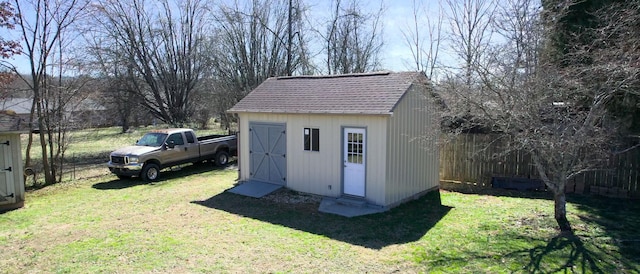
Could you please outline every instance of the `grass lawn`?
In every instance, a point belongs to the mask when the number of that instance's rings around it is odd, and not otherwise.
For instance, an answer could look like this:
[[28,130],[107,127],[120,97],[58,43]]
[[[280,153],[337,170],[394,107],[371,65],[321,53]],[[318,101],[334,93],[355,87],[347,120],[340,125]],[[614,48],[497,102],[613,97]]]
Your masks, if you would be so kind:
[[[88,179],[76,180],[28,192],[25,208],[0,214],[0,273],[48,272],[71,273],[106,272],[280,272],[378,273],[447,272],[572,272],[637,273],[640,268],[640,207],[636,201],[588,197],[570,197],[569,217],[578,236],[558,239],[552,212],[552,200],[545,199],[546,194],[525,194],[507,191],[478,194],[444,191],[434,192],[385,213],[349,219],[317,212],[317,202],[286,203],[276,199],[255,199],[224,192],[236,182],[237,170],[217,169],[207,165],[186,167],[179,171],[165,172],[160,182],[147,184],[137,180],[119,181],[113,175],[98,175]],[[282,190],[278,195],[292,194]]]

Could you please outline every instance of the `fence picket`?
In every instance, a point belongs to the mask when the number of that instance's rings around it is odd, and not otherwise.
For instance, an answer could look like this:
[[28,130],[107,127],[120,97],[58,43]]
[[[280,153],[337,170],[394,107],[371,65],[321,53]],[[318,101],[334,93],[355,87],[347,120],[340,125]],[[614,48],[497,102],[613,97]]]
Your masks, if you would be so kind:
[[[469,134],[457,136],[455,140],[442,144],[440,152],[441,180],[470,182],[489,185],[492,176],[500,176],[523,177],[535,179],[539,177],[530,155],[522,151],[517,151],[503,156],[501,145],[496,142],[491,143],[492,137],[488,135]],[[614,155],[608,162],[607,171],[589,171],[576,177],[568,183],[567,191],[578,193],[591,193],[616,196],[617,197],[640,197],[640,186],[638,181],[640,172],[640,148],[636,148],[621,155]]]

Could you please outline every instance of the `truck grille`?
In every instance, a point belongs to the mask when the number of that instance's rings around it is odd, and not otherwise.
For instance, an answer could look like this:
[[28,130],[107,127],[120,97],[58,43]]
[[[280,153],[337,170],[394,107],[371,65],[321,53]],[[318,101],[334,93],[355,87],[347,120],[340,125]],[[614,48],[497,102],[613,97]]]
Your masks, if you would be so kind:
[[111,156],[111,162],[114,164],[125,164],[125,157],[121,156]]

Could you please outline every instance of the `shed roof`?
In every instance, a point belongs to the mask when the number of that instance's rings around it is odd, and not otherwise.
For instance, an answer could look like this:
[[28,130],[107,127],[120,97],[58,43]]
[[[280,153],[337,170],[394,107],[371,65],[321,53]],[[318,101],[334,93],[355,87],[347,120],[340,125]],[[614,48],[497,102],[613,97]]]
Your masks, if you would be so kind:
[[228,111],[232,113],[248,112],[269,113],[306,113],[329,114],[391,114],[396,104],[415,82],[426,82],[426,76],[420,72],[377,72],[375,73],[367,73],[321,76],[303,76],[273,77],[266,80]]
[[27,131],[28,127],[26,122],[18,116],[15,112],[11,111],[0,111],[0,132],[16,132]]

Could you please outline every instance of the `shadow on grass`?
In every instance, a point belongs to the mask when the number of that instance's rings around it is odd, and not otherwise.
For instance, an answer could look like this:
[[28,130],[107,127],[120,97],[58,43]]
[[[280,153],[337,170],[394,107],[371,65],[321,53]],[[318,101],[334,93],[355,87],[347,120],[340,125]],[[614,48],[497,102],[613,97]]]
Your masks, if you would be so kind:
[[[21,203],[17,205],[15,204],[12,205],[12,207],[0,207],[0,215],[2,215],[9,212],[21,209],[24,205],[24,202]],[[16,206],[13,206],[14,205]]]
[[[532,262],[527,266],[530,271],[538,272],[540,260],[554,251],[565,250],[570,259],[566,263],[566,265],[574,264],[575,267],[588,268],[588,272],[601,272],[597,266],[607,261],[618,260],[623,268],[638,272],[637,265],[628,262],[640,262],[640,204],[638,200],[613,198],[591,195],[567,194],[567,202],[572,204],[578,209],[568,214],[575,214],[581,221],[571,223],[578,236],[564,237],[559,236],[549,241],[547,245],[537,247],[528,251],[538,255],[532,257]],[[443,189],[460,193],[521,198],[553,200],[551,193],[538,191],[522,191],[487,188],[482,188],[463,184],[451,183],[444,183]],[[615,246],[618,250],[608,253],[606,251],[592,252],[600,246]],[[586,247],[578,237],[588,239]],[[616,265],[606,265],[612,269],[616,270]],[[560,270],[545,270],[544,272],[552,272]],[[574,269],[574,271],[583,271]]]
[[[95,189],[104,190],[112,190],[123,189],[145,184],[161,184],[166,181],[186,176],[208,172],[214,170],[220,170],[229,168],[229,166],[220,167],[208,162],[207,163],[197,164],[189,164],[179,167],[181,168],[167,169],[162,171],[158,180],[150,183],[144,181],[137,177],[125,179],[118,179],[114,174],[114,179],[110,181],[98,183],[91,186]],[[234,163],[229,164],[233,165]]]
[[[478,251],[466,252],[458,256],[434,254],[425,254],[416,260],[428,268],[457,266],[464,270],[468,264],[473,264],[477,269],[485,265],[495,265],[496,261],[503,261],[506,271],[508,267],[510,272],[525,273],[637,273],[637,269],[631,261],[620,260],[616,255],[601,249],[596,245],[589,243],[585,244],[581,238],[573,235],[567,236],[560,235],[545,241],[541,239],[515,235],[508,233],[500,236],[502,242],[509,242],[516,238],[529,242],[543,242],[533,247],[511,251],[506,250],[501,254],[488,246],[486,251]],[[501,248],[509,249],[507,245]]]
[[138,178],[122,179],[114,178],[113,180],[105,182],[97,183],[91,186],[95,189],[102,190],[114,190],[123,189],[140,185],[144,184],[148,184],[145,182]]
[[[573,197],[572,202],[577,199],[576,207],[581,211],[577,214],[581,221],[588,223],[592,226],[601,228],[604,232],[599,232],[597,235],[589,235],[594,238],[598,237],[606,239],[618,247],[619,253],[627,259],[636,262],[640,262],[640,204],[638,200],[608,198],[606,197],[597,197],[579,196]],[[596,232],[586,231],[584,233],[588,235]]]
[[464,183],[440,182],[440,188],[444,190],[467,194],[487,195],[494,196],[512,197],[521,198],[553,200],[553,196],[552,193],[544,191],[525,191],[509,189],[492,188],[489,186],[477,186],[470,183]]
[[[580,238],[576,236],[556,236],[549,241],[546,245],[540,245],[526,251],[529,257],[529,262],[523,269],[531,273],[549,273],[566,272],[568,271],[582,273],[606,273],[618,269],[617,265],[612,264],[609,258],[603,258],[602,250],[593,251],[586,247]],[[562,259],[558,264],[551,265],[560,265],[554,268],[547,268],[545,261]],[[594,246],[590,248],[598,248]]]
[[411,242],[419,240],[440,220],[448,213],[451,208],[441,204],[439,191],[433,191],[419,199],[404,204],[383,213],[350,218],[317,212],[318,203],[296,204],[288,204],[275,202],[264,199],[257,199],[224,192],[203,201],[193,201],[192,203],[215,209],[221,210],[242,216],[323,236],[340,241],[373,249],[380,249],[386,246]]

